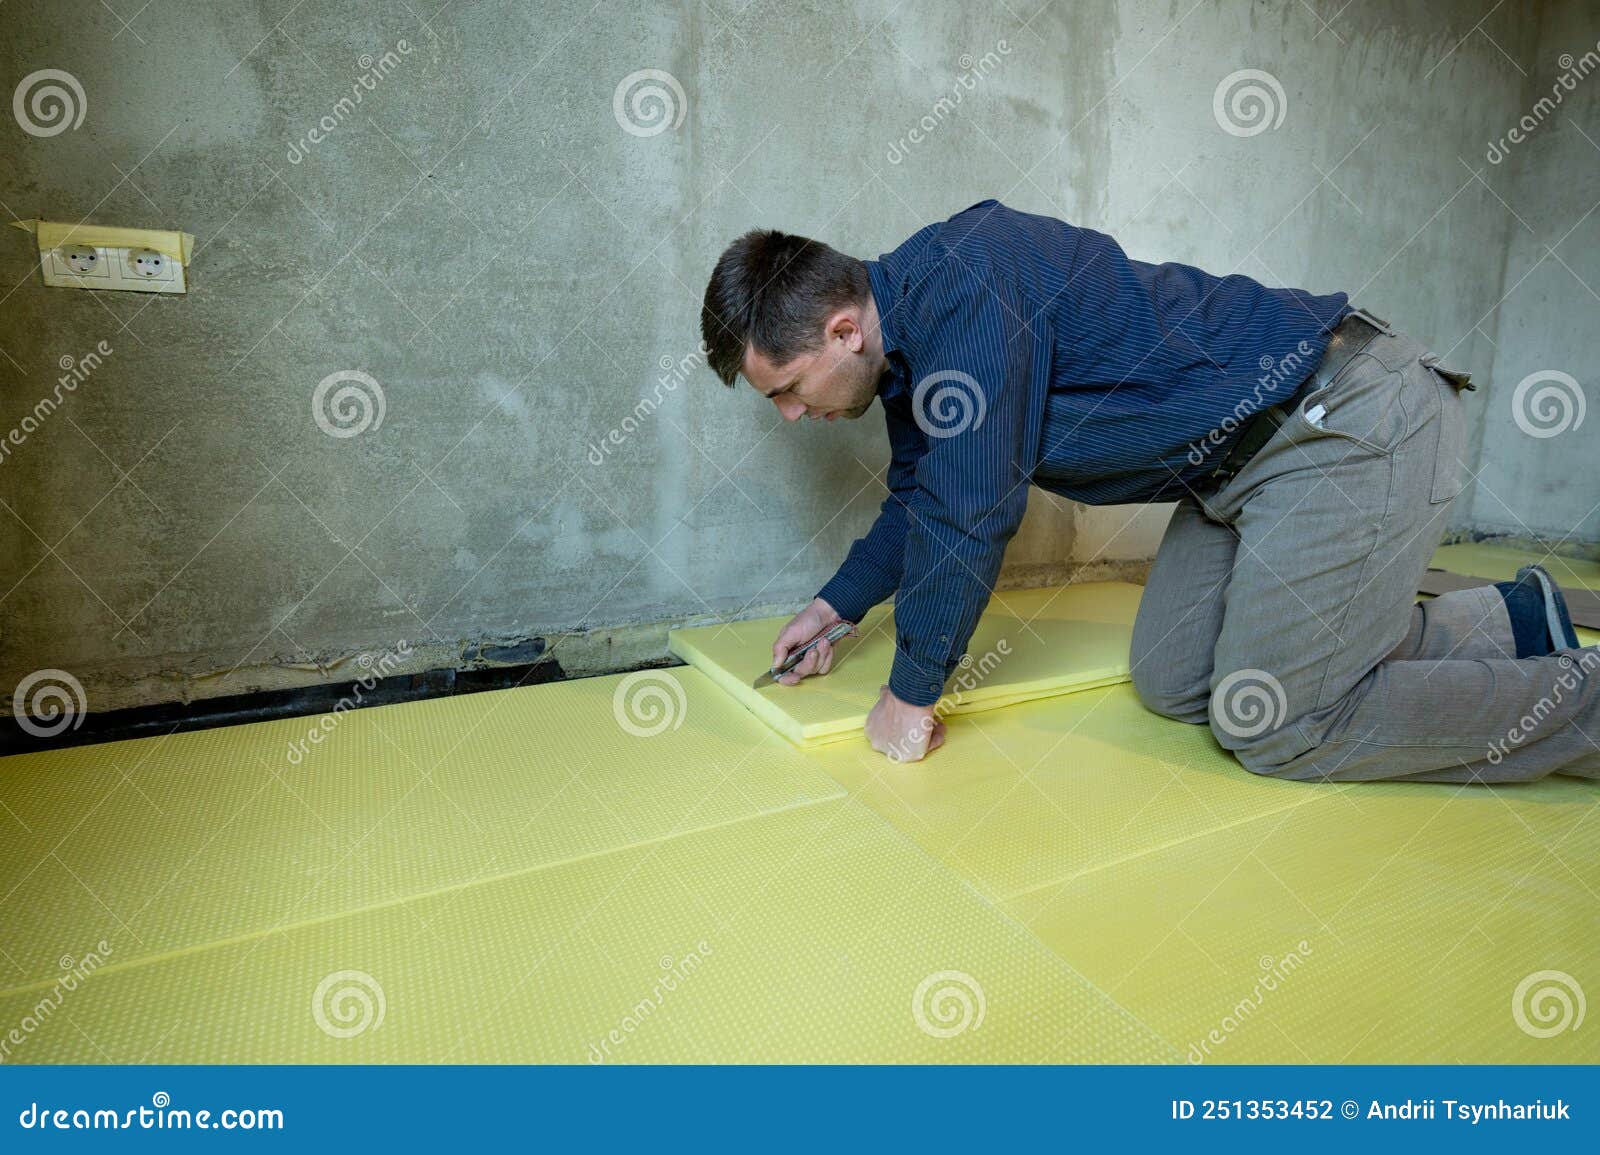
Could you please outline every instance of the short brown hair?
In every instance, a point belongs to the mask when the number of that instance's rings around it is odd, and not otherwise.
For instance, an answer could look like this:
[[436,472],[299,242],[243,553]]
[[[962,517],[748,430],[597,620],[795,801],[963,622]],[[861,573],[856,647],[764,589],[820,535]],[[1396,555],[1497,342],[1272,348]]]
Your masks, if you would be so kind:
[[752,346],[778,365],[818,346],[822,339],[821,329],[829,314],[840,307],[865,301],[871,292],[865,263],[820,242],[774,230],[751,230],[730,244],[719,258],[705,292],[701,316],[702,335],[711,368],[726,385],[733,386],[743,364],[746,348]]

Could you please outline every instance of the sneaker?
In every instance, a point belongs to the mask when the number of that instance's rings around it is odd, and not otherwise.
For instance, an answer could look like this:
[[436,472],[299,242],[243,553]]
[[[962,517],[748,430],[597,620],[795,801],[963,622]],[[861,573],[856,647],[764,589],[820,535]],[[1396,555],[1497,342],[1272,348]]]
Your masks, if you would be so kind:
[[1544,567],[1536,564],[1519,568],[1515,581],[1495,583],[1495,588],[1502,594],[1512,626],[1518,658],[1543,656],[1560,649],[1578,649],[1579,644],[1562,591]]

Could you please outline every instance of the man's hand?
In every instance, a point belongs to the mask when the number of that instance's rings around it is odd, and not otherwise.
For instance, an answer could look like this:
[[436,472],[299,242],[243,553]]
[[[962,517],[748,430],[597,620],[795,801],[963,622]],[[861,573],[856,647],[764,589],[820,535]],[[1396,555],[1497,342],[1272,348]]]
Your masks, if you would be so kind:
[[872,747],[896,762],[918,761],[945,742],[946,725],[935,717],[934,706],[921,707],[908,704],[895,697],[886,685],[880,688],[880,698],[867,719],[865,731]]
[[[819,597],[815,599],[783,627],[774,643],[772,668],[777,668],[792,651],[842,619],[830,604]],[[795,669],[778,680],[782,685],[796,685],[806,676],[826,674],[832,667],[834,653],[832,644],[823,639],[806,655]]]

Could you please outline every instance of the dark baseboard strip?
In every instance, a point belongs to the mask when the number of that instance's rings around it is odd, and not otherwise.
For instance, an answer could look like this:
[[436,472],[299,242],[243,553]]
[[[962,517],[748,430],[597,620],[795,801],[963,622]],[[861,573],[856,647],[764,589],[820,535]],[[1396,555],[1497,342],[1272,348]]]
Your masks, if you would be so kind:
[[24,729],[14,716],[0,721],[0,756],[247,723],[326,713],[343,699],[355,709],[566,680],[558,661],[548,658],[531,663],[464,670],[446,668],[376,679],[369,688],[362,684],[358,703],[353,702],[353,684],[348,682],[203,699],[188,703],[170,703],[83,715],[61,733],[42,738]]

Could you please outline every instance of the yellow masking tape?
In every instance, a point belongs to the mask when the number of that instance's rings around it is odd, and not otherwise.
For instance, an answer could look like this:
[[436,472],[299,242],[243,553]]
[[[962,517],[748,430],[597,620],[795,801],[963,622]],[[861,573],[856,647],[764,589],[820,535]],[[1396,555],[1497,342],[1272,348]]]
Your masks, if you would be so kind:
[[40,253],[68,245],[81,245],[110,248],[148,248],[161,253],[187,267],[190,262],[194,239],[191,234],[178,231],[130,228],[84,224],[71,224],[34,219],[13,222],[14,226],[36,234]]

